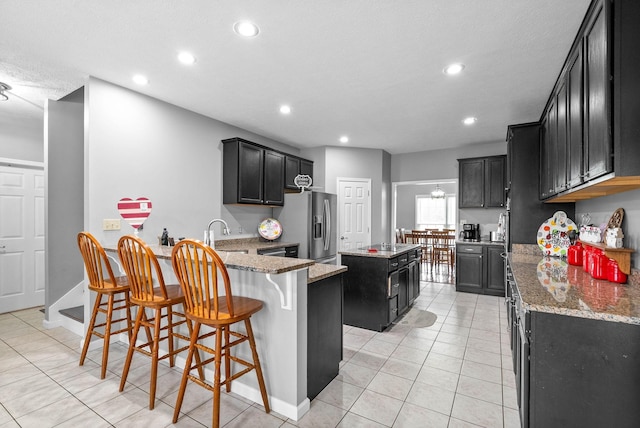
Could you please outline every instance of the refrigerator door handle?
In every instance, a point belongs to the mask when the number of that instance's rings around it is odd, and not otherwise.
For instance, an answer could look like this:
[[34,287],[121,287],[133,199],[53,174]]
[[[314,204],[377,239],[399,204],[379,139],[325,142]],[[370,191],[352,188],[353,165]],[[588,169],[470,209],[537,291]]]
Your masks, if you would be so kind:
[[331,228],[331,216],[330,209],[329,200],[325,199],[323,202],[324,219],[325,223],[324,246],[324,250],[328,252],[330,244]]

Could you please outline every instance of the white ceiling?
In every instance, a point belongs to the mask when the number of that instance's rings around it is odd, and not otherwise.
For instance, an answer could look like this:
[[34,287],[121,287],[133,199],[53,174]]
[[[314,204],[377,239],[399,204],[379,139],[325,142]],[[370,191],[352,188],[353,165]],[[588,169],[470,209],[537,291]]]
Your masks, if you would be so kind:
[[[538,120],[590,0],[234,0],[159,1],[155,0],[2,0],[0,32],[0,81],[13,86],[9,102],[0,102],[0,127],[30,126],[42,122],[44,99],[57,99],[83,85],[89,75],[101,78],[299,148],[338,144],[339,135],[349,135],[349,146],[383,149],[393,154],[461,146],[469,144],[504,141],[507,125]],[[254,39],[241,39],[232,30],[234,22],[246,18],[258,23],[261,33]],[[451,62],[463,62],[467,68],[457,77],[444,76],[442,69]],[[187,68],[175,60],[180,50],[188,50],[198,58],[196,64]],[[141,88],[130,80],[134,73],[147,74],[151,84]],[[477,124],[469,128],[460,123],[465,116],[477,116]],[[292,113],[283,117],[277,109],[284,103],[291,105]]]

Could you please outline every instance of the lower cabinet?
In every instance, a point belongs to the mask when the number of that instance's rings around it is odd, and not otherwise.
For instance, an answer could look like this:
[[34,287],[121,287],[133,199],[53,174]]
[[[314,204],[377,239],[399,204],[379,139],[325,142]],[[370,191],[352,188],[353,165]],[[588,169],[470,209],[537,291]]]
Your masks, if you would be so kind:
[[307,395],[310,400],[317,396],[337,375],[339,370],[339,364],[342,359],[343,341],[343,281],[343,274],[336,275],[308,284],[308,323],[307,328],[308,332],[307,351]]
[[505,261],[503,255],[504,251],[504,245],[490,243],[492,244],[457,244],[456,249],[456,290],[459,291],[500,296],[504,296],[504,289]]
[[399,316],[406,312],[419,294],[420,267],[418,262],[420,249],[416,248],[389,258],[361,256],[342,254],[341,263],[349,268],[345,274],[344,295],[344,323],[349,325],[376,331],[382,331],[386,328]]

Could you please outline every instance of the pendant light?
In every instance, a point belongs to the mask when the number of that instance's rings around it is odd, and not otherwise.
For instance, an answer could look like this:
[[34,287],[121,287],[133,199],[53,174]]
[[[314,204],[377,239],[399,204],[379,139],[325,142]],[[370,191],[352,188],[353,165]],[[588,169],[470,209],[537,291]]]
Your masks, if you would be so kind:
[[440,188],[438,184],[436,185],[436,189],[431,192],[431,198],[434,199],[444,199],[446,196],[445,192],[441,189]]

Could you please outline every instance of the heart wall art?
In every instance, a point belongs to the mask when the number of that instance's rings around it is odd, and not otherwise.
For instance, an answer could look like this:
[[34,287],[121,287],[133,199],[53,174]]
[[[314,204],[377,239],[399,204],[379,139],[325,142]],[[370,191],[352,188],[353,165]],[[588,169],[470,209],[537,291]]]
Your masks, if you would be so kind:
[[123,198],[118,201],[117,205],[118,211],[123,219],[137,231],[149,216],[152,209],[152,202],[147,198],[141,197],[134,200],[130,198]]

